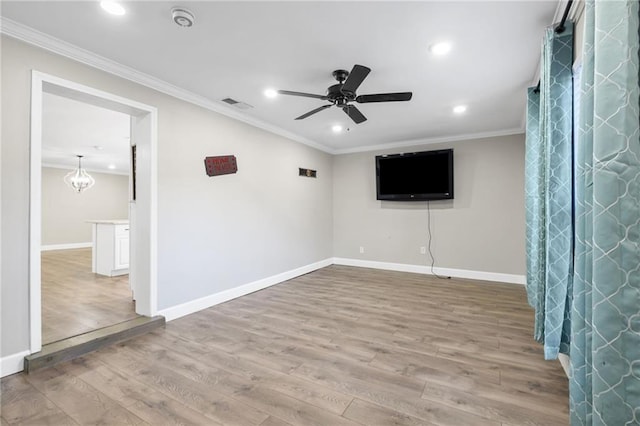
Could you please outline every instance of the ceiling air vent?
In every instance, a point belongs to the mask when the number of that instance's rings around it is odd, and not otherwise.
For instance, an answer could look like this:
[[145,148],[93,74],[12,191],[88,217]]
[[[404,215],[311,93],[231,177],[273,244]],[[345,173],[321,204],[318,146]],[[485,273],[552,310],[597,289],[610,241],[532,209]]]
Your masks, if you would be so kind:
[[254,107],[250,105],[243,102],[238,101],[231,98],[226,98],[221,101],[236,108],[245,110],[249,109]]

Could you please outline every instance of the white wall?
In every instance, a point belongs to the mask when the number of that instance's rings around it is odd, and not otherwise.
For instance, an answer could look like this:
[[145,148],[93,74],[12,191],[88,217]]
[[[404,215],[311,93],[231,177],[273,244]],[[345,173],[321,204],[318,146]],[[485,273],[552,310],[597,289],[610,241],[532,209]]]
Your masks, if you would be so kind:
[[[420,247],[428,245],[427,202],[397,202],[376,200],[375,155],[450,148],[454,148],[454,200],[431,201],[432,249],[437,267],[506,274],[525,275],[524,175],[524,134],[500,137],[335,156],[334,162],[334,257],[415,265],[430,265],[430,257],[420,253]],[[361,246],[366,250],[362,255],[358,250]]]
[[42,246],[81,243],[88,243],[92,241],[91,225],[85,221],[93,219],[128,219],[129,183],[129,176],[92,172],[88,172],[95,180],[95,185],[90,189],[80,193],[74,191],[63,182],[64,176],[72,170],[66,169],[42,167]]
[[[159,251],[159,265],[176,265],[159,270],[160,285],[163,289],[159,302],[160,310],[188,300],[195,295],[204,296],[331,257],[332,241],[332,161],[329,155],[228,118],[218,116],[191,105],[177,105],[160,111],[160,134],[170,135],[168,143],[160,150],[159,213],[160,227],[159,244],[167,249]],[[213,177],[205,176],[203,160],[206,156],[234,154],[237,158],[238,174]],[[298,177],[298,167],[318,169],[318,179]],[[186,295],[182,286],[171,284],[189,282],[195,292]],[[162,120],[163,114],[168,114],[172,120]],[[171,228],[163,227],[163,223],[171,224]]]
[[[1,357],[18,353],[29,348],[28,257],[30,72],[37,70],[150,105],[158,108],[158,308],[163,309],[330,258],[332,253],[332,160],[330,155],[179,100],[126,80],[3,36],[2,41],[2,234],[2,302]],[[205,175],[204,156],[236,154],[239,170],[237,174],[210,178]],[[318,179],[297,177],[298,167],[318,169]]]

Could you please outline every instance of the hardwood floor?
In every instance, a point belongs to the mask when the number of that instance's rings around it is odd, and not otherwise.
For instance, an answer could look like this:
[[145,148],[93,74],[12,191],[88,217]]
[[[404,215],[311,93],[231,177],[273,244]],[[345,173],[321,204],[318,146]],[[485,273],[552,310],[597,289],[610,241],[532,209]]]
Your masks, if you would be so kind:
[[98,275],[91,272],[91,248],[83,249],[47,251],[42,252],[42,343],[46,344],[135,318],[135,308],[128,282],[128,275],[109,277]]
[[559,362],[544,362],[541,347],[532,340],[532,315],[522,286],[452,279],[442,281],[429,276],[338,266],[331,266],[252,294],[170,322],[166,328],[67,363],[29,375],[19,374],[2,379],[2,424],[170,424],[283,426],[288,425],[442,425],[461,426],[568,425],[568,384]]

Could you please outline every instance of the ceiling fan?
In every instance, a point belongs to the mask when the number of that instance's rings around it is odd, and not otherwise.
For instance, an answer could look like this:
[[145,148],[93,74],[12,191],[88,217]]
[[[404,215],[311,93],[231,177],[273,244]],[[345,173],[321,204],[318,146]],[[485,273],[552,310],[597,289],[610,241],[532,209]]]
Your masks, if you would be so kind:
[[296,120],[301,120],[328,108],[332,106],[340,107],[357,125],[367,120],[365,116],[351,102],[364,103],[385,102],[408,101],[412,98],[412,92],[387,93],[379,94],[357,95],[356,91],[361,84],[370,72],[371,68],[355,64],[351,72],[344,70],[339,70],[333,71],[332,75],[339,82],[327,88],[327,95],[320,95],[283,90],[277,90],[279,94],[314,98],[331,102],[306,113],[296,118]]

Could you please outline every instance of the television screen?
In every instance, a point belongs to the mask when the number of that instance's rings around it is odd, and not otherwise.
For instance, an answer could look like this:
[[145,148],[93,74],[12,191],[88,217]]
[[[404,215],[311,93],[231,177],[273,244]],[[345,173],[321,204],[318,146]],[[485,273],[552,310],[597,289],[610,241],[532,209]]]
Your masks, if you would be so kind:
[[453,149],[440,150],[376,156],[376,184],[378,200],[413,201],[453,199]]

